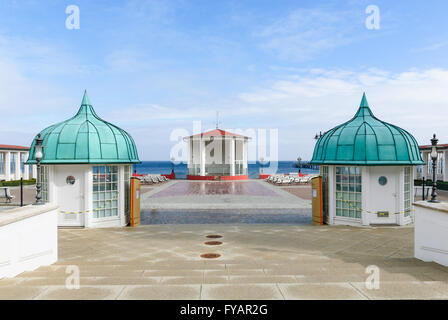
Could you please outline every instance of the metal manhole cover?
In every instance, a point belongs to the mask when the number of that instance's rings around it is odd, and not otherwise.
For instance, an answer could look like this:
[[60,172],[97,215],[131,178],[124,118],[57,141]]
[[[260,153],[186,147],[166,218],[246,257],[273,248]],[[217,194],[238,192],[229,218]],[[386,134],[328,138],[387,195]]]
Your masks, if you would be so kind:
[[223,243],[219,241],[208,241],[203,244],[208,245],[220,245]]
[[217,239],[218,238],[222,238],[222,236],[220,235],[207,235],[206,238]]
[[212,253],[205,253],[207,254],[203,254],[200,256],[201,258],[212,259],[217,258],[221,256],[220,254]]

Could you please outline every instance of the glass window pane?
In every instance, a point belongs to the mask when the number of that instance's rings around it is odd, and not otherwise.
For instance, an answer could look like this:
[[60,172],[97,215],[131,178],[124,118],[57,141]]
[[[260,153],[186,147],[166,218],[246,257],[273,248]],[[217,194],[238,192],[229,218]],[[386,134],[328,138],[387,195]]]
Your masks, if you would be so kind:
[[[94,180],[93,189],[93,198],[92,198],[94,209],[98,209],[92,217],[99,218],[118,216],[118,166],[94,166],[93,169],[94,174],[93,175]],[[130,176],[130,172],[128,172],[128,179]]]
[[336,215],[341,216],[360,219],[361,201],[362,197],[361,190],[361,169],[358,167],[336,167]]

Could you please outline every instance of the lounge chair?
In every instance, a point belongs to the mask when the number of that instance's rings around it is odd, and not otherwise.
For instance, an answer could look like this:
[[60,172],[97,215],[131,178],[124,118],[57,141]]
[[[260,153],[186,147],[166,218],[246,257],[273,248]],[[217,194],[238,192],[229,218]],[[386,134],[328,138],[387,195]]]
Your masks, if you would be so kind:
[[151,175],[151,179],[154,184],[160,183],[159,182],[159,181],[156,177],[152,176]]
[[154,183],[151,178],[151,176],[147,175],[143,177],[145,178],[144,179],[145,183],[149,184],[153,184]]

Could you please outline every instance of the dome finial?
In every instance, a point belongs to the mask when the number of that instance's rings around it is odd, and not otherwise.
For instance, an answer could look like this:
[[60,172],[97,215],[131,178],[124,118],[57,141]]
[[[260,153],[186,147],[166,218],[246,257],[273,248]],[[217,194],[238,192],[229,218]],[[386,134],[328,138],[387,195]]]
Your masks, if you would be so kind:
[[360,107],[369,107],[366,97],[365,91],[364,93],[363,91],[363,96],[361,102]]
[[88,105],[92,106],[91,105],[89,98],[87,94],[87,90],[85,90],[84,93],[82,101],[82,105]]

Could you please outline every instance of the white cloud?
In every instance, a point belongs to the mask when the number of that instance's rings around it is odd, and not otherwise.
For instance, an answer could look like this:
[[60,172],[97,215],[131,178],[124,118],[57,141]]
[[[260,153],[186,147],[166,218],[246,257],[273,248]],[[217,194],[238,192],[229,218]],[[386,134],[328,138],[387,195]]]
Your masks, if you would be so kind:
[[355,21],[353,12],[334,11],[315,8],[309,9],[302,8],[294,11],[284,17],[279,18],[260,27],[253,34],[262,40],[262,48],[275,54],[281,58],[296,61],[303,61],[308,60],[323,52],[348,43],[353,40],[350,34],[351,30],[357,24],[347,24],[346,21]]
[[448,128],[445,123],[448,116],[448,97],[445,92],[448,85],[448,70],[443,69],[415,70],[397,73],[373,69],[362,72],[357,72],[341,70],[312,70],[308,73],[304,73],[291,76],[284,80],[274,82],[269,86],[252,91],[239,94],[242,103],[251,106],[256,105],[260,114],[269,113],[270,123],[279,127],[280,151],[280,159],[296,159],[295,155],[300,151],[302,158],[310,158],[314,147],[314,142],[312,138],[316,132],[328,130],[344,121],[349,120],[355,113],[359,105],[363,91],[365,91],[372,110],[376,116],[382,120],[395,124],[411,132],[420,143],[428,143],[432,133],[436,132],[440,138],[441,143],[448,142]]
[[[129,106],[121,110],[112,111],[108,119],[121,123],[132,131],[136,128],[139,133],[136,137],[137,143],[148,143],[150,137],[169,144],[169,132],[180,126],[191,131],[192,120],[202,120],[204,127],[210,127],[214,122],[216,110],[220,110],[225,126],[231,128],[240,127],[244,129],[255,128],[277,128],[279,132],[279,159],[296,159],[299,154],[304,159],[311,158],[314,147],[314,134],[320,131],[325,131],[349,119],[356,113],[364,90],[374,114],[383,120],[397,125],[411,132],[421,144],[427,143],[433,132],[437,133],[442,142],[448,142],[448,129],[446,125],[448,98],[445,93],[448,82],[448,69],[412,70],[399,73],[393,73],[385,70],[371,69],[365,71],[312,69],[307,72],[297,73],[250,91],[242,92],[238,95],[221,101],[206,101],[195,107],[185,106],[163,106],[155,104],[145,104]],[[156,159],[166,158],[163,153],[151,158]],[[159,128],[156,135],[153,128]],[[168,150],[167,146],[160,150]]]

